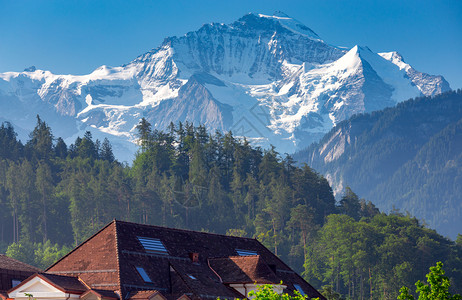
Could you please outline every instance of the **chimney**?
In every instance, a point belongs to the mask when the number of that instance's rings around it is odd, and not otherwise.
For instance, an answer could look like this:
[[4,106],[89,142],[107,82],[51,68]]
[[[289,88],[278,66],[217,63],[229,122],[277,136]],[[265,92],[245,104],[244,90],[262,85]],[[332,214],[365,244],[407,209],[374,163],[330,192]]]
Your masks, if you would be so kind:
[[199,263],[199,253],[195,252],[190,252],[189,255],[189,257],[193,263]]

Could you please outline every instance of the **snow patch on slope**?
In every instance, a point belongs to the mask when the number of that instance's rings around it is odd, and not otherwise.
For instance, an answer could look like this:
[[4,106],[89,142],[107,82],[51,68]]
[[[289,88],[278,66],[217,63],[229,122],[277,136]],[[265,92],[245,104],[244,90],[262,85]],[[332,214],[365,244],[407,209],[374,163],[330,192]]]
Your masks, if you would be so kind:
[[277,11],[271,16],[262,14],[258,14],[258,16],[262,17],[276,20],[285,28],[297,34],[302,35],[314,40],[318,41],[323,42],[323,41],[316,33],[306,26],[300,22],[295,19],[290,17],[281,11]]
[[420,90],[412,82],[409,78],[405,70],[394,64],[390,64],[388,60],[385,59],[381,56],[372,52],[369,48],[361,48],[360,54],[372,67],[382,79],[386,83],[393,87],[392,98],[396,103],[412,98],[420,94]]

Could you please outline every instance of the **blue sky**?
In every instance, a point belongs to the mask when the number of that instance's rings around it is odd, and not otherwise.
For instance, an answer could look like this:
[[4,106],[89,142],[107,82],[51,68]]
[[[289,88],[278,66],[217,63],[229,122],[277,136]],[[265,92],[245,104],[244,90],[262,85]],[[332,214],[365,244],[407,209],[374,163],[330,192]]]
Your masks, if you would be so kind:
[[181,35],[199,28],[202,24],[211,22],[230,23],[248,12],[271,13],[280,10],[304,23],[330,44],[349,47],[356,45],[367,46],[376,52],[397,51],[403,55],[405,60],[418,70],[432,74],[442,74],[450,83],[452,88],[462,88],[462,1],[393,0],[385,1],[359,0],[329,0],[277,1],[273,0],[255,1],[248,0],[212,1],[148,1],[128,0],[121,1],[77,0],[0,0],[0,72],[20,71],[31,65],[60,74],[86,74],[103,64],[113,66],[128,63],[137,56],[158,46],[166,36]]

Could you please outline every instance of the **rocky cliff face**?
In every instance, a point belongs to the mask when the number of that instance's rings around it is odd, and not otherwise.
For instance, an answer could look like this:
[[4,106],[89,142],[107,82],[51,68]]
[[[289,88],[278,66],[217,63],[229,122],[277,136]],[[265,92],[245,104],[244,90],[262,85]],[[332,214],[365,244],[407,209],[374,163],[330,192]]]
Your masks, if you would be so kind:
[[366,48],[356,46],[351,49],[343,49],[326,43],[308,27],[282,13],[273,15],[249,14],[229,25],[213,23],[180,37],[168,37],[161,46],[140,56],[128,64],[120,67],[102,66],[90,74],[82,76],[58,75],[32,68],[19,73],[11,72],[0,74],[0,106],[5,109],[0,112],[1,117],[26,130],[32,129],[37,112],[52,125],[67,122],[59,130],[61,135],[71,140],[80,132],[91,129],[95,137],[109,135],[115,143],[132,153],[135,127],[141,117],[145,116],[157,129],[165,129],[171,122],[186,121],[205,124],[211,130],[230,130],[264,146],[275,145],[280,152],[292,152],[319,139],[336,124],[356,113],[367,112],[394,105],[408,98],[423,95],[434,95],[450,89],[443,77],[420,73],[404,62],[403,58],[396,52],[375,54]]

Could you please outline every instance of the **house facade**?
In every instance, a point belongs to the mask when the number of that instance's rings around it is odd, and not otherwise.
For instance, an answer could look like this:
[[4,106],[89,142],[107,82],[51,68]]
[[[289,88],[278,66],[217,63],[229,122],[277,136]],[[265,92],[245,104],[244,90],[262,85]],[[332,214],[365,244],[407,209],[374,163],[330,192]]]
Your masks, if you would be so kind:
[[311,298],[325,299],[320,293],[270,251],[255,239],[229,236],[139,224],[114,220],[53,265],[43,273],[35,274],[8,292],[9,297],[16,300],[26,300],[26,294],[32,294],[35,299],[59,299],[84,298],[89,300],[116,299],[182,300],[193,299],[223,299],[246,298],[250,291],[263,284],[271,284],[277,292],[285,292],[292,293],[297,290]]

